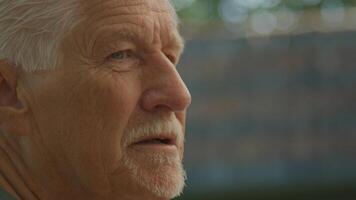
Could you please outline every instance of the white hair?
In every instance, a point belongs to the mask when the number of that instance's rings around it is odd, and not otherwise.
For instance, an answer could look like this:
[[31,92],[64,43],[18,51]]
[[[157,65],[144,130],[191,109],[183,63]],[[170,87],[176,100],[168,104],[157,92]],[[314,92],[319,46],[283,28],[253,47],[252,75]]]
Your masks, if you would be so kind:
[[0,0],[0,59],[4,59],[8,62],[20,67],[26,71],[34,71],[42,69],[52,69],[59,65],[62,58],[60,47],[62,40],[65,36],[79,21],[79,0]]
[[[0,59],[3,59],[29,72],[44,69],[53,69],[60,65],[63,58],[63,53],[60,48],[63,40],[68,33],[79,23],[82,18],[80,15],[80,0],[0,0]],[[177,17],[174,9],[170,1],[170,9],[173,15],[174,21],[177,22]]]

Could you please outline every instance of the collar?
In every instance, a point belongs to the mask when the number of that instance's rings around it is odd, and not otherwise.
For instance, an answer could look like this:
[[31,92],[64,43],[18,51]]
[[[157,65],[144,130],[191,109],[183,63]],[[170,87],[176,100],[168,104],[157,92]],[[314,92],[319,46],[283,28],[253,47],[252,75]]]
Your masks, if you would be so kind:
[[4,190],[0,188],[0,200],[15,200],[15,198],[13,197],[5,191]]

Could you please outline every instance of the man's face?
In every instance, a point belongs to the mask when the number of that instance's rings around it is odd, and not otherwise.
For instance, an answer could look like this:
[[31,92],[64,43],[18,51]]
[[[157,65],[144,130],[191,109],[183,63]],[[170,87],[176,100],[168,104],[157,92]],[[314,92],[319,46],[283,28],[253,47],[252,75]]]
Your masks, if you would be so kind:
[[182,50],[182,44],[167,0],[88,0],[81,3],[86,18],[70,33],[63,43],[64,59],[63,65],[54,71],[45,71],[24,75],[24,82],[29,84],[31,94],[28,98],[33,117],[33,129],[37,132],[36,141],[46,153],[42,153],[51,161],[48,167],[52,164],[57,168],[54,173],[63,174],[73,187],[78,187],[104,194],[110,191],[118,194],[139,192],[170,198],[180,192],[184,184],[184,171],[181,164],[182,159],[186,108],[190,105],[190,95],[175,67]]

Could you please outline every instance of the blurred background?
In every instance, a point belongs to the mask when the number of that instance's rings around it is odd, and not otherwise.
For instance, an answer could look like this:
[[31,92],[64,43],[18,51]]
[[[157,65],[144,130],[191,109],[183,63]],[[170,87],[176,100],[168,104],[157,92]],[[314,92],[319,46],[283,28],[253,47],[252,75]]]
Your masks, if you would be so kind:
[[179,65],[178,69],[192,93],[193,101],[189,111],[188,118],[185,164],[188,176],[187,186],[183,195],[175,200],[205,199],[236,199],[247,200],[262,199],[315,200],[320,199],[347,200],[356,199],[356,0],[173,0],[181,20],[181,32],[186,40],[186,49]]

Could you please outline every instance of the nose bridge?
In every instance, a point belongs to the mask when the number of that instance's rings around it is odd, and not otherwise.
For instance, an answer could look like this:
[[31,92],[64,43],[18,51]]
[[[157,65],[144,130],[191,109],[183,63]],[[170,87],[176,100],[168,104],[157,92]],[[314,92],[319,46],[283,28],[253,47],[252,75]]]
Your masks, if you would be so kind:
[[183,111],[190,105],[191,101],[191,96],[187,87],[173,64],[163,55],[156,55],[155,57],[149,65],[147,70],[149,75],[147,75],[144,88],[146,89],[143,94],[142,101],[144,109],[149,110],[160,107],[166,107],[173,111]]

